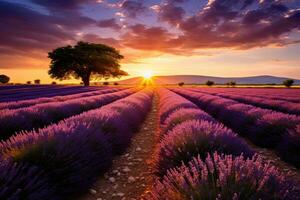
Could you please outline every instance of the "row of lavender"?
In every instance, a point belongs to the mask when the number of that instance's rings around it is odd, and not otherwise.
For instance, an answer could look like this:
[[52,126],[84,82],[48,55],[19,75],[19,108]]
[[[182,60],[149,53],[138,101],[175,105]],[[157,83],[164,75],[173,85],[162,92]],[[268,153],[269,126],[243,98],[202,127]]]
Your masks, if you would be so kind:
[[111,163],[113,155],[120,153],[127,147],[133,134],[137,129],[145,117],[151,106],[153,90],[145,89],[101,108],[95,109],[67,119],[58,123],[36,131],[25,132],[12,137],[8,141],[0,143],[0,199],[9,199],[52,200],[69,199],[87,190],[100,174],[101,175],[107,170]]
[[30,88],[10,89],[0,91],[0,102],[17,101],[22,100],[33,99],[43,97],[51,97],[59,95],[67,95],[79,93],[92,91],[102,89],[102,87],[92,87],[72,86],[43,86],[45,87]]
[[62,102],[58,101],[51,102],[34,105],[27,107],[16,109],[6,109],[0,111],[0,139],[5,139],[9,137],[18,131],[25,130],[31,130],[34,128],[40,128],[63,119],[83,112],[89,110],[94,109],[112,102],[125,97],[136,92],[137,88],[133,88],[111,93],[101,94],[101,93],[91,96],[84,97],[66,100]]
[[157,136],[159,142],[157,146],[155,166],[158,180],[154,188],[150,193],[148,197],[149,200],[163,200],[206,199],[210,200],[233,199],[291,199],[295,200],[299,198],[300,191],[293,181],[289,180],[275,168],[267,163],[263,163],[260,157],[254,154],[253,150],[234,133],[229,129],[225,127],[199,108],[194,104],[178,95],[165,89],[158,90],[160,101],[160,130]]
[[241,135],[247,137],[257,145],[269,148],[274,148],[281,158],[293,164],[299,168],[300,166],[300,158],[299,154],[300,150],[300,117],[295,115],[291,115],[266,109],[259,108],[254,106],[237,102],[237,101],[208,94],[200,93],[182,89],[172,89],[172,90],[190,100],[202,109]]
[[[287,100],[293,102],[300,102],[300,89],[292,89],[272,88],[220,88],[214,87],[213,90],[230,94],[240,94],[248,96],[253,96],[279,100]],[[212,88],[206,88],[202,87],[201,90],[204,91],[211,91]]]
[[[219,89],[214,89],[208,90],[200,88],[196,88],[198,89],[190,89],[193,91],[205,93],[231,99],[238,101],[242,103],[250,104],[256,106],[268,109],[276,110],[277,111],[292,114],[300,115],[300,103],[290,102],[286,100],[281,100],[269,99],[269,98],[265,96],[266,97],[249,96],[242,93],[238,93],[240,92],[238,91],[235,93],[228,93],[227,94],[226,89],[221,90],[218,88]],[[300,96],[299,99],[300,101]]]
[[0,109],[15,109],[32,106],[33,105],[44,103],[55,102],[62,102],[67,100],[74,99],[91,96],[103,94],[107,93],[116,92],[127,88],[105,88],[107,89],[102,88],[104,89],[94,90],[96,91],[85,92],[68,95],[59,95],[49,98],[51,97],[44,97],[26,100],[12,101],[8,102],[4,102],[0,103]]

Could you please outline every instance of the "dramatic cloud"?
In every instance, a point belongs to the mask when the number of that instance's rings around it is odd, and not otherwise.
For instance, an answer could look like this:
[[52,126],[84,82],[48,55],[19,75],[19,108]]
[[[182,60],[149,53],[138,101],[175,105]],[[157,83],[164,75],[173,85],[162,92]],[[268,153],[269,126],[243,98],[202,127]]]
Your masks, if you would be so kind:
[[95,34],[86,34],[81,37],[81,40],[89,42],[98,43],[100,43],[112,46],[116,48],[121,48],[120,42],[117,40],[113,38],[104,38],[99,36]]
[[144,5],[142,0],[125,0],[121,5],[121,7],[124,12],[126,16],[134,18],[138,16],[137,15],[142,13],[146,11],[147,9]]
[[[213,0],[197,2],[197,6],[193,5],[196,1],[192,0],[163,0],[158,2],[143,0],[107,0],[103,1],[95,0],[22,0],[18,3],[1,0],[0,5],[0,56],[18,56],[39,57],[43,55],[46,60],[48,50],[68,44],[74,44],[79,39],[111,45],[122,50],[133,49],[141,52],[183,54],[190,54],[208,49],[224,48],[239,49],[246,49],[271,45],[283,46],[300,42],[300,6],[299,1],[293,0]],[[156,12],[148,12],[149,8]],[[115,31],[107,30],[102,28],[108,28]],[[195,9],[190,12],[190,8]]]
[[169,49],[172,49],[173,45],[170,42],[172,35],[165,29],[161,27],[147,27],[141,24],[137,24],[130,27],[128,32],[122,36],[122,43],[126,46],[131,48],[143,50],[166,51]]
[[300,10],[290,9],[284,4],[274,0],[264,1],[246,0],[248,1],[230,0],[225,1],[221,0],[215,0],[210,2],[207,6],[196,15],[190,17],[180,23],[180,28],[184,34],[177,39],[184,41],[184,48],[219,48],[228,47],[244,49],[255,47],[270,45],[284,45],[288,43],[298,42],[284,36],[294,30],[300,28]]
[[115,18],[112,18],[108,19],[101,20],[96,24],[100,27],[103,28],[110,28],[116,30],[117,30],[121,29],[121,25],[120,25],[117,23]]

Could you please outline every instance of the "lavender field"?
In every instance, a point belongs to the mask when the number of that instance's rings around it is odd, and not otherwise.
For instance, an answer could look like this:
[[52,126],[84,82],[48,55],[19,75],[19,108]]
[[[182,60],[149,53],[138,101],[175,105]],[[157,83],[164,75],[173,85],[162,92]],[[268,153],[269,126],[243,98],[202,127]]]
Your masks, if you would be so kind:
[[174,200],[293,200],[300,199],[300,89],[234,88],[201,87],[123,86],[92,86],[88,87],[76,86],[25,85],[11,86],[0,86],[0,200],[62,200],[66,199],[95,200],[121,199]]

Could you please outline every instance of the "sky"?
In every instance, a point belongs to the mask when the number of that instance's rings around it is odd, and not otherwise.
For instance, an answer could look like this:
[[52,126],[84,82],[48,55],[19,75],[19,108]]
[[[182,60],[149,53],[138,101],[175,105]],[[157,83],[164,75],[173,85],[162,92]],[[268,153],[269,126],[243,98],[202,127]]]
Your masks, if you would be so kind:
[[40,78],[43,84],[53,82],[47,73],[50,61],[47,57],[49,51],[61,46],[72,45],[79,41],[107,44],[118,49],[125,58],[121,62],[122,69],[128,72],[130,77],[139,76],[148,70],[152,70],[154,75],[176,75],[183,74],[234,77],[262,75],[272,75],[300,79],[300,0],[294,0],[0,0],[0,74],[5,74],[9,76],[12,82],[22,83]]

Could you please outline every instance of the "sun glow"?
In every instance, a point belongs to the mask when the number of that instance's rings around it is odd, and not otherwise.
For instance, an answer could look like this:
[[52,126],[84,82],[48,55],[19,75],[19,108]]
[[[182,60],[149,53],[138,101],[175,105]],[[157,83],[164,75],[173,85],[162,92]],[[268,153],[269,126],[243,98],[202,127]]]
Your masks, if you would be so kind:
[[146,71],[142,72],[142,75],[144,79],[151,79],[153,75],[153,71],[149,70],[144,70]]

